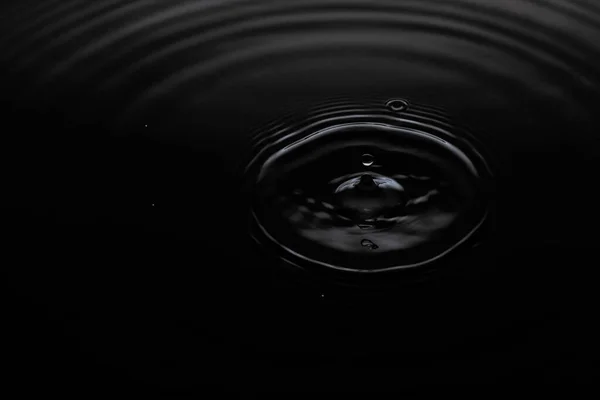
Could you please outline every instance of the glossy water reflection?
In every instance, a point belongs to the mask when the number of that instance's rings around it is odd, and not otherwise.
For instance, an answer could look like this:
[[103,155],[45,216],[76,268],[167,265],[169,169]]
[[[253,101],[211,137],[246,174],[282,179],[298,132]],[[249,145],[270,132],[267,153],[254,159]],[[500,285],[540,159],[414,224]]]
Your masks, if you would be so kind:
[[378,272],[417,266],[437,259],[470,238],[483,223],[489,211],[491,171],[477,148],[472,135],[448,124],[448,118],[433,118],[419,105],[410,106],[401,117],[388,111],[389,102],[381,101],[379,106],[350,105],[313,111],[320,118],[293,125],[281,125],[267,134],[268,144],[258,141],[257,153],[247,168],[248,189],[252,194],[255,239],[261,244],[275,244],[286,251],[285,260],[295,264],[310,264],[343,271]]

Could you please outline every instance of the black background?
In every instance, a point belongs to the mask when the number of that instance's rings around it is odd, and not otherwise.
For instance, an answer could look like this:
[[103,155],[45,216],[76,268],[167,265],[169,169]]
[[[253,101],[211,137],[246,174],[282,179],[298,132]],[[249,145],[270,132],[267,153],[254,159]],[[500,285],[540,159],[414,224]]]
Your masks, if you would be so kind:
[[[142,86],[164,71],[146,71],[118,91],[99,95],[78,78],[92,66],[81,65],[72,75],[41,85],[30,79],[51,64],[15,73],[8,62],[2,65],[2,109],[1,178],[3,279],[2,324],[6,387],[28,395],[44,393],[78,397],[91,394],[162,395],[169,398],[202,393],[207,387],[246,393],[264,390],[388,390],[434,384],[524,383],[533,385],[596,380],[598,355],[596,317],[597,219],[597,122],[592,111],[599,102],[596,91],[573,88],[581,103],[566,105],[489,78],[480,89],[476,81],[461,92],[454,86],[388,76],[394,62],[377,64],[366,54],[341,53],[321,64],[276,64],[268,77],[240,75],[239,82],[215,79],[174,93],[118,126],[115,117]],[[246,212],[239,194],[239,173],[249,141],[248,132],[299,105],[310,105],[335,95],[372,96],[374,92],[384,101],[395,95],[445,107],[484,138],[497,159],[497,219],[490,239],[459,258],[449,259],[445,274],[419,283],[401,283],[384,289],[346,288],[297,276],[251,244],[246,231]],[[560,85],[569,79],[554,75]]]

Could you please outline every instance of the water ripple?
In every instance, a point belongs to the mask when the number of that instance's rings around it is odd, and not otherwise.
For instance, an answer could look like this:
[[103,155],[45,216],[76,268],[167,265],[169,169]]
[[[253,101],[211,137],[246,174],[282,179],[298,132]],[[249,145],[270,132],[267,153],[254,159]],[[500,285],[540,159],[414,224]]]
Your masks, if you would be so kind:
[[[334,119],[351,104],[367,118],[402,119],[381,108],[380,99],[401,96],[432,105],[411,107],[404,117],[425,124],[453,124],[440,109],[483,129],[474,129],[497,149],[507,176],[518,167],[527,169],[525,159],[543,143],[550,148],[570,149],[573,153],[589,151],[598,143],[587,127],[597,126],[596,106],[600,101],[600,5],[588,0],[448,0],[325,0],[255,1],[221,0],[101,0],[90,2],[75,0],[37,2],[25,0],[2,10],[0,44],[1,84],[2,98],[20,109],[52,116],[59,124],[109,127],[112,135],[155,137],[164,140],[195,142],[198,147],[215,146],[215,151],[236,147],[236,151],[257,144],[266,145],[285,136],[285,126],[296,125],[302,117],[295,110],[331,98],[330,109],[321,108],[321,115],[307,110],[305,124],[318,123],[324,115]],[[251,133],[276,116],[278,122],[258,135]],[[231,134],[237,137],[226,145],[221,138]],[[289,111],[287,119],[278,118]]]
[[472,238],[485,221],[489,211],[491,169],[482,156],[477,140],[466,131],[452,125],[450,117],[436,110],[437,117],[426,107],[404,100],[407,108],[400,111],[392,110],[386,101],[360,103],[340,99],[303,111],[296,120],[270,126],[256,136],[250,161],[245,170],[245,204],[253,204],[251,230],[254,238],[261,246],[280,248],[282,260],[301,268],[366,273],[397,271],[433,263]]

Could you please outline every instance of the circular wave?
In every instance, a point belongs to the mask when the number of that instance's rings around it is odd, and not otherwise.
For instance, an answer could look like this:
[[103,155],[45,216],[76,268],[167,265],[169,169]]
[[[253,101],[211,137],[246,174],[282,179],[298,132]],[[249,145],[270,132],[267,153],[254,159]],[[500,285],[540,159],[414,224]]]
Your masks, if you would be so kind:
[[536,199],[552,197],[551,174],[571,179],[578,174],[553,162],[553,149],[584,154],[580,159],[590,158],[598,143],[591,131],[598,121],[595,105],[600,101],[600,78],[597,66],[600,60],[600,7],[591,1],[454,1],[246,1],[128,1],[102,0],[91,3],[73,1],[23,2],[3,9],[0,47],[2,97],[26,117],[37,112],[64,126],[100,126],[112,136],[150,137],[154,140],[182,142],[223,153],[226,163],[236,164],[255,139],[251,132],[291,110],[337,96],[362,100],[391,98],[399,94],[423,104],[436,104],[473,128],[495,152],[501,166],[498,175],[506,190],[523,194],[506,200],[512,209],[530,228],[550,222],[541,215],[532,219]]
[[297,120],[271,126],[259,135],[254,143],[255,152],[246,170],[246,192],[249,196],[243,203],[252,205],[251,231],[257,243],[271,248],[287,262],[301,268],[312,268],[364,273],[384,272],[417,267],[432,263],[472,238],[489,216],[492,174],[473,137],[450,123],[450,118],[436,111],[397,99],[364,105],[348,102],[331,102],[300,116]]
[[[491,81],[498,92],[526,90],[528,96],[564,100],[569,97],[572,109],[581,111],[600,80],[596,67],[600,55],[594,44],[599,35],[596,19],[598,7],[589,2],[558,1],[512,2],[510,7],[501,2],[385,1],[304,1],[300,2],[194,1],[156,2],[141,1],[48,2],[41,6],[15,8],[7,19],[13,29],[1,43],[3,61],[12,66],[10,71],[28,82],[22,89],[29,88],[29,96],[43,88],[61,91],[68,83],[80,85],[79,91],[105,96],[122,94],[118,107],[124,121],[150,109],[177,108],[182,99],[197,96],[242,75],[267,74],[279,64],[295,70],[351,57],[363,58],[365,66],[357,69],[356,75],[365,70],[395,68],[416,80],[427,74],[473,89]],[[375,82],[380,89],[386,82]]]

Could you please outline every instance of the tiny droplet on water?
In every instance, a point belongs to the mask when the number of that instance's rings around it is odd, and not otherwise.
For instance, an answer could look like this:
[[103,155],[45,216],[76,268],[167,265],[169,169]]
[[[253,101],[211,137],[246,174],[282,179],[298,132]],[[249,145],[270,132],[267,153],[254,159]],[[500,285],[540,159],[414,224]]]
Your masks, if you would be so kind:
[[362,164],[367,167],[372,165],[374,162],[374,156],[370,154],[366,153],[362,155]]
[[408,106],[406,102],[402,100],[394,99],[396,100],[391,100],[387,102],[387,106],[393,111],[404,111]]

